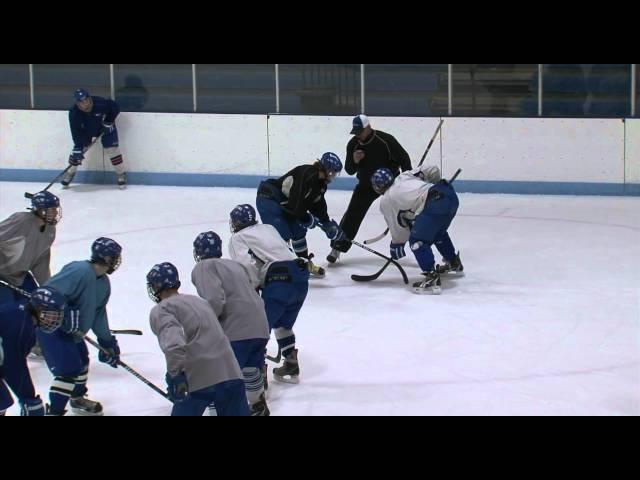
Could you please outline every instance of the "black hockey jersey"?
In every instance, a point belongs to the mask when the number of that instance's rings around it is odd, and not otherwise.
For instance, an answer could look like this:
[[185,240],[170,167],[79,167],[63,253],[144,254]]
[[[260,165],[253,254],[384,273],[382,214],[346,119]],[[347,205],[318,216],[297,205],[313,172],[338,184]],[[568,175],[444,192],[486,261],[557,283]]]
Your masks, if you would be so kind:
[[[402,171],[412,170],[411,161],[409,155],[393,136],[385,132],[378,130],[373,130],[371,135],[361,144],[357,137],[353,137],[347,144],[346,160],[345,169],[348,174],[352,175],[357,172],[357,178],[362,181],[369,183],[372,176],[375,171],[380,168],[389,168],[396,177]],[[353,160],[353,154],[355,150],[363,150],[366,156],[357,165]]]
[[324,196],[327,189],[327,185],[326,181],[319,178],[320,167],[316,164],[311,165],[301,165],[293,169],[278,179],[272,179],[268,182],[275,185],[282,194],[284,198],[281,203],[288,213],[292,214],[298,219],[304,219],[309,211],[323,223],[329,221],[329,217],[327,211],[327,205]]

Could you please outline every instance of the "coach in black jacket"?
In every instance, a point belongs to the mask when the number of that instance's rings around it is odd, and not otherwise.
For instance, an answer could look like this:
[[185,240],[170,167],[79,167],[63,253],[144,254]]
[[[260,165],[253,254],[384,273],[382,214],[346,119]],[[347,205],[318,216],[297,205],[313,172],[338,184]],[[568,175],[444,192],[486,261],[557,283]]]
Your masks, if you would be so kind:
[[[385,132],[372,129],[369,119],[366,115],[361,114],[353,118],[351,134],[355,136],[348,142],[347,147],[345,171],[350,175],[357,173],[358,183],[354,191],[349,205],[342,219],[340,226],[348,239],[354,239],[369,208],[379,195],[372,188],[370,180],[374,172],[380,168],[389,168],[396,176],[402,171],[412,170],[411,162],[408,154],[393,136]],[[341,252],[347,252],[351,246],[350,240],[344,240],[331,243],[332,250],[326,259],[333,264],[338,258]]]

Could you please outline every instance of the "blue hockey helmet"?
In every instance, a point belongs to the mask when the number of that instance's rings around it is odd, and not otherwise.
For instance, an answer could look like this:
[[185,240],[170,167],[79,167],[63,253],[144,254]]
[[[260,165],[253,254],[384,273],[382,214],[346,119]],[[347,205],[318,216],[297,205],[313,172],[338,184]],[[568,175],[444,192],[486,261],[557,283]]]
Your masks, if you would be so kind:
[[62,210],[60,206],[59,198],[55,195],[47,191],[42,191],[33,195],[31,199],[33,212],[41,218],[49,225],[56,225],[62,219]]
[[343,166],[341,160],[335,153],[331,152],[325,152],[321,157],[319,161],[320,165],[323,167],[327,174],[327,179],[330,183],[336,176],[338,176],[342,170]]
[[393,184],[394,180],[393,174],[390,169],[384,168],[380,168],[375,171],[371,178],[371,184],[374,191],[380,195],[382,195]]
[[40,287],[34,291],[31,296],[30,303],[32,311],[37,320],[38,327],[45,333],[51,333],[57,330],[63,324],[66,301],[64,296],[55,289],[48,287]]
[[90,96],[89,92],[85,89],[83,88],[79,88],[75,90],[74,94],[74,98],[76,102],[79,102],[91,97]]
[[33,195],[31,199],[33,209],[40,209],[55,208],[60,206],[59,198],[55,195],[48,191],[42,191]]
[[230,213],[230,224],[231,232],[235,233],[250,226],[257,224],[257,215],[254,207],[248,204],[242,204],[235,207]]
[[194,258],[196,262],[211,258],[222,258],[222,240],[214,231],[207,231],[199,234],[193,243],[194,251]]
[[181,285],[177,268],[172,264],[168,262],[163,262],[165,263],[156,264],[149,272],[146,277],[147,281],[147,288],[149,296],[154,302],[159,303],[161,300],[159,295],[163,291],[170,289],[178,289]]
[[122,260],[122,248],[118,243],[111,239],[103,237],[101,237],[94,242],[91,248],[92,255],[91,256],[91,262],[101,264],[109,267],[108,274],[111,274],[117,270],[121,264]]

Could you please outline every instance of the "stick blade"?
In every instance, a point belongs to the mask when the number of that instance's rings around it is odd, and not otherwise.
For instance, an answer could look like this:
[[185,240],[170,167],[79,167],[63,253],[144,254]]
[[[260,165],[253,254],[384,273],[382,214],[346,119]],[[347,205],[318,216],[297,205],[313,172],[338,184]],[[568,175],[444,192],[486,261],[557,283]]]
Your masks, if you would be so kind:
[[358,282],[367,282],[375,280],[380,276],[379,274],[367,275],[362,275],[352,274],[351,277],[352,280]]

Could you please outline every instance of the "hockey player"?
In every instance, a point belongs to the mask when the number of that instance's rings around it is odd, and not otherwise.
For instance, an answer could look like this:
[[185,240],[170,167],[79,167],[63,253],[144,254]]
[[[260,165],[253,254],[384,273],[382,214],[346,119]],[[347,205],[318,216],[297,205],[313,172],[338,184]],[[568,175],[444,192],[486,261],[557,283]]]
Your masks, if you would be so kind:
[[360,114],[353,118],[351,134],[355,136],[347,143],[345,170],[350,176],[357,173],[358,183],[354,190],[348,207],[340,223],[345,235],[345,239],[332,241],[332,250],[327,257],[327,262],[334,263],[339,258],[340,254],[349,250],[351,246],[350,240],[354,239],[369,208],[379,196],[373,189],[370,180],[374,172],[379,168],[386,168],[392,171],[395,178],[401,171],[411,170],[411,162],[408,154],[393,135],[379,130],[373,130],[368,116]]
[[[45,286],[37,289],[27,298],[28,293],[20,293],[14,292],[15,298],[14,302],[6,302],[0,305],[0,415],[4,415],[5,411],[14,403],[9,391],[10,388],[19,400],[21,416],[45,416],[45,409],[42,400],[36,393],[27,364],[27,357],[35,342],[36,328],[44,334],[51,334],[63,325],[63,320],[65,316],[65,298],[58,292]],[[68,311],[67,320],[70,321],[75,313]]]
[[108,353],[99,351],[99,360],[115,368],[119,359],[120,349],[116,338],[110,332],[106,308],[111,292],[109,276],[120,267],[122,259],[122,247],[112,239],[101,237],[91,245],[91,260],[71,262],[49,280],[45,286],[54,288],[63,294],[70,309],[77,310],[78,314],[68,327],[59,330],[50,335],[37,334],[47,365],[54,377],[50,392],[50,405],[47,405],[47,415],[61,416],[66,413],[65,407],[69,401],[71,409],[76,415],[91,416],[103,416],[103,406],[98,402],[86,398],[89,367],[89,354],[83,338],[91,329],[96,335],[98,342]]
[[296,256],[291,250],[272,225],[258,224],[255,209],[250,205],[245,204],[236,206],[230,213],[230,224],[232,233],[229,248],[231,258],[242,264],[248,270],[253,288],[261,289],[270,328],[274,329],[280,352],[284,358],[283,366],[273,369],[274,380],[289,383],[299,383],[299,374],[298,351],[295,347],[295,335],[292,329],[308,293],[309,271],[305,260]]
[[297,256],[307,259],[310,271],[314,276],[323,277],[325,273],[324,269],[312,263],[313,254],[309,254],[306,238],[306,231],[318,225],[332,242],[345,238],[342,230],[334,220],[330,220],[324,195],[329,183],[342,171],[342,164],[336,153],[326,152],[318,161],[311,165],[300,165],[279,178],[265,180],[259,185],[256,206],[263,224],[273,225],[284,240],[291,243],[293,249]]
[[[51,247],[56,237],[56,227],[62,217],[62,211],[58,197],[47,191],[42,191],[34,195],[31,199],[31,212],[19,212],[14,214],[0,223],[0,279],[30,293],[51,277],[50,268]],[[13,300],[14,295],[8,288],[0,285],[0,305],[5,302]],[[36,346],[33,353],[40,354],[40,349]]]
[[84,155],[99,136],[105,153],[109,157],[117,176],[118,186],[122,189],[126,188],[126,175],[122,155],[119,148],[118,132],[115,123],[116,118],[120,112],[118,104],[113,100],[91,95],[85,88],[79,88],[74,92],[75,104],[69,111],[69,122],[74,145],[69,160],[71,167],[63,177],[62,184],[64,188],[68,188],[84,158]]
[[[406,255],[404,249],[407,239],[425,278],[421,281],[413,284],[414,292],[419,293],[441,294],[440,273],[462,273],[463,266],[448,233],[448,229],[457,212],[459,201],[454,189],[447,181],[442,179],[439,168],[435,166],[423,166],[402,174],[394,180],[393,173],[387,169],[378,169],[371,178],[372,187],[379,195],[383,195],[380,207],[391,233],[390,256],[397,261]],[[431,248],[434,243],[443,257],[444,265],[435,267],[435,261]]]
[[[36,193],[32,198],[31,213],[25,212],[16,213],[0,223],[0,279],[29,292],[37,288],[33,280],[41,284],[50,278],[50,249],[56,237],[56,226],[62,218],[62,213],[59,198],[47,191]],[[0,303],[3,296],[3,287],[0,285]],[[29,275],[30,271],[34,278]]]
[[244,267],[234,260],[222,259],[222,241],[214,231],[200,233],[194,242],[194,258],[197,263],[192,272],[192,283],[196,287],[198,295],[209,302],[230,342],[243,374],[252,416],[268,416],[270,412],[266,403],[264,392],[263,368],[266,348],[269,338],[269,326],[265,311],[263,300],[252,286],[247,272]]
[[178,290],[181,285],[176,267],[170,263],[162,263],[154,266],[147,276],[147,287],[150,298],[158,304],[150,312],[150,325],[166,358],[167,366],[166,378],[169,395],[174,404],[171,416],[201,416],[210,404],[214,405],[218,416],[248,416],[249,411],[242,374],[228,339],[225,335],[215,313],[207,301],[196,296],[179,294]]

